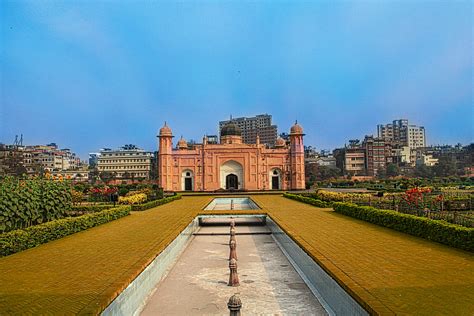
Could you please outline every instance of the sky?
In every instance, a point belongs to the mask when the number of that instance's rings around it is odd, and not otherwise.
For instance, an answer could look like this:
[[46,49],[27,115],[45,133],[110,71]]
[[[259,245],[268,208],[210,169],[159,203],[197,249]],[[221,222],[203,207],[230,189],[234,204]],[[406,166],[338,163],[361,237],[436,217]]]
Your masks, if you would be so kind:
[[279,132],[287,132],[296,119],[305,128],[305,144],[321,149],[341,147],[349,140],[376,133],[376,126],[404,117],[412,124],[425,126],[428,144],[468,144],[474,140],[473,5],[472,1],[411,1],[403,0],[381,1],[134,1],[0,1],[0,142],[12,144],[16,135],[22,134],[26,145],[55,142],[62,148],[70,148],[84,158],[104,147],[114,148],[131,143],[150,151],[157,150],[157,132],[166,120],[178,140],[181,135],[188,139],[201,140],[204,134],[217,134],[218,122],[229,118],[267,113],[272,115]]

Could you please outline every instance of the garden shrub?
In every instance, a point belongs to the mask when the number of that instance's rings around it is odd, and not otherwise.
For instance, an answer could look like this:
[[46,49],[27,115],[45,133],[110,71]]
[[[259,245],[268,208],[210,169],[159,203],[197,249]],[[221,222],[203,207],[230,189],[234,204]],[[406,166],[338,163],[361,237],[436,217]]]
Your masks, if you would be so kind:
[[99,204],[97,205],[84,205],[74,206],[69,210],[66,212],[67,216],[78,216],[91,213],[99,212],[108,209],[115,207],[111,204]]
[[72,217],[60,219],[23,229],[14,230],[6,233],[0,234],[0,256],[5,256],[31,248],[35,247],[41,244],[64,237],[83,230],[106,223],[125,216],[130,213],[130,206],[120,206],[118,207],[77,217]]
[[181,199],[181,195],[177,195],[173,196],[148,202],[149,203],[140,204],[136,205],[132,205],[132,211],[142,211],[161,205],[171,202],[178,199]]
[[121,197],[119,197],[119,201],[118,199],[119,204],[129,204],[127,205],[141,204],[147,201],[147,195],[144,193],[137,193],[139,194],[134,194],[129,196]]
[[284,193],[283,196],[287,198],[299,201],[305,203],[310,204],[317,207],[325,208],[330,207],[330,203],[325,202],[317,199],[312,198],[294,194],[286,193]]
[[24,228],[64,217],[66,213],[71,207],[71,190],[68,182],[42,179],[34,179],[22,180],[10,177],[7,177],[0,182],[0,232],[10,231],[16,229]]
[[454,247],[474,252],[474,228],[469,228],[453,224],[440,220],[435,220],[423,217],[400,213],[394,211],[377,209],[373,207],[365,206],[360,206],[350,203],[335,202],[333,205],[334,210],[339,213],[345,215],[399,231],[423,238],[441,243]]

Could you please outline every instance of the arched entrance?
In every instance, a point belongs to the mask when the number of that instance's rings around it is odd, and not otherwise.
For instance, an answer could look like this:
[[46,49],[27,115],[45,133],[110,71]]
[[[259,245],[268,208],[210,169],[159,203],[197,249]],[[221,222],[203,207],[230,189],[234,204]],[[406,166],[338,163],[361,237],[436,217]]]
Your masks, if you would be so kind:
[[226,190],[238,189],[238,179],[237,175],[234,174],[230,174],[226,176]]
[[184,170],[182,173],[182,182],[181,180],[182,186],[182,191],[193,191],[194,188],[193,173],[191,170]]
[[238,189],[242,189],[245,187],[244,183],[244,179],[243,168],[241,164],[233,160],[229,160],[224,163],[220,166],[220,188],[228,190],[232,189],[236,190]]
[[281,173],[279,169],[273,169],[270,173],[271,185],[271,189],[274,190],[280,190],[281,188]]

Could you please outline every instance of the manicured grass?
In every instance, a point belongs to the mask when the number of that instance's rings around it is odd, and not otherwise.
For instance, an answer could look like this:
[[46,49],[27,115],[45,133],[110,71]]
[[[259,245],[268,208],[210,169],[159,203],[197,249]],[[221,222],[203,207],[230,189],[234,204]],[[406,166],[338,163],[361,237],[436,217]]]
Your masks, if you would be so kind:
[[[474,309],[474,259],[472,254],[391,230],[338,214],[330,209],[322,209],[274,195],[250,196],[264,209],[248,211],[231,211],[232,214],[268,214],[327,271],[357,299],[370,310],[377,313],[470,315]],[[101,312],[191,221],[197,214],[226,213],[221,211],[200,211],[214,197],[206,196],[187,197],[143,212],[133,212],[130,216],[0,259],[0,314],[96,314]]]
[[428,315],[471,315],[474,308],[474,254],[392,230],[339,214],[330,209],[324,209],[283,198],[260,196],[253,197],[290,236],[299,244],[350,293],[374,312],[382,314],[394,313],[399,314]]

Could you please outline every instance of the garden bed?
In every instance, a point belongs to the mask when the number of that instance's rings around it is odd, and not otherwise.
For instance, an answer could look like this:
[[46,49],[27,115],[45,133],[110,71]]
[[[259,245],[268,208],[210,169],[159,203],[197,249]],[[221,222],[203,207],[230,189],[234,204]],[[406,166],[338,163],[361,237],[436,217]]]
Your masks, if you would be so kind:
[[72,217],[60,219],[22,229],[11,231],[6,233],[0,234],[0,257],[9,255],[64,237],[86,229],[100,225],[130,214],[131,206],[120,206],[118,207],[77,217]]

